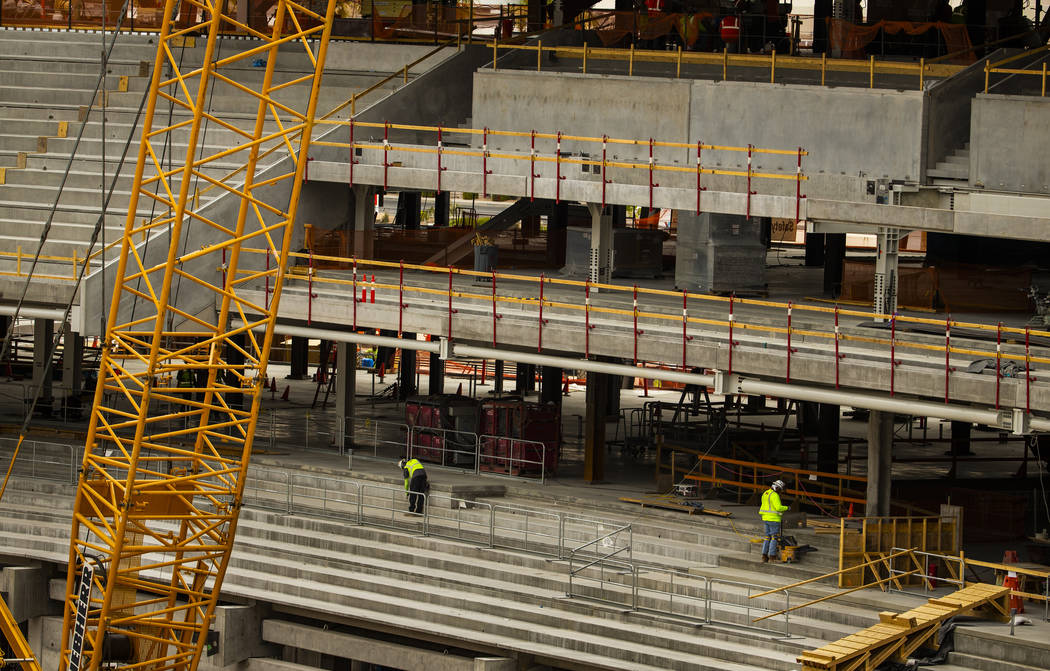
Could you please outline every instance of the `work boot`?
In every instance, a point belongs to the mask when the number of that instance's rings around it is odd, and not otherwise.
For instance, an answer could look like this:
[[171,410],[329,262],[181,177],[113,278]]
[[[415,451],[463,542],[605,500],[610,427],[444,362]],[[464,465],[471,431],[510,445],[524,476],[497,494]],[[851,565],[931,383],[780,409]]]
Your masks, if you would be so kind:
[[762,555],[762,563],[768,563],[769,559],[769,557],[765,555]]

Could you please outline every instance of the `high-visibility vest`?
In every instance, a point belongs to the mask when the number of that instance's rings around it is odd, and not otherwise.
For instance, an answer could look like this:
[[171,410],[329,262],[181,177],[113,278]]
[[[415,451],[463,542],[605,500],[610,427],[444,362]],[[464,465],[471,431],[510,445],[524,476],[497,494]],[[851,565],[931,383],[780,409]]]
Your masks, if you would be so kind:
[[776,491],[771,488],[763,493],[761,502],[760,515],[763,521],[780,522],[782,519],[782,513],[788,509],[788,506],[782,505],[779,495]]
[[404,469],[406,476],[404,481],[404,485],[406,492],[409,488],[409,484],[411,480],[416,474],[417,472],[422,471],[425,475],[425,468],[419,460],[413,458],[406,463]]
[[729,43],[739,41],[740,33],[740,21],[738,17],[730,15],[723,17],[720,26],[720,36],[723,42]]

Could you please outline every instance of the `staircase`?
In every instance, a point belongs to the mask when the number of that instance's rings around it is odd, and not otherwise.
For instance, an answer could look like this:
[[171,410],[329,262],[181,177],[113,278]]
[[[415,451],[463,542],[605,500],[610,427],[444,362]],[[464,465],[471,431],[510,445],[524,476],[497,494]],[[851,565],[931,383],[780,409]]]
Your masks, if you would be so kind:
[[943,186],[967,186],[970,172],[969,142],[967,141],[962,147],[957,149],[934,167],[927,170],[927,177],[931,179],[931,184]]

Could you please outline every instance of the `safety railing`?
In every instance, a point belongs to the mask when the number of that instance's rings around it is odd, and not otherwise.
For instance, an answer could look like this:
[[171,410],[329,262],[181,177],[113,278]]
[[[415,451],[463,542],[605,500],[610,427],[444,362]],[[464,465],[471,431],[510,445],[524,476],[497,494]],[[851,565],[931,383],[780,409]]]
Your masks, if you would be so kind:
[[11,474],[17,477],[25,477],[63,482],[69,484],[77,484],[83,446],[24,439],[19,443],[19,439],[3,437],[0,441],[0,461],[10,463],[17,448],[19,456],[12,466]]
[[[733,355],[743,342],[742,334],[753,335],[767,353],[784,352],[785,379],[791,381],[792,359],[800,339],[830,345],[835,389],[840,388],[842,361],[857,355],[844,349],[849,345],[863,345],[867,356],[881,353],[891,396],[897,391],[897,370],[910,354],[926,363],[932,358],[943,362],[944,402],[949,403],[953,376],[956,372],[951,356],[981,357],[995,363],[994,398],[987,401],[999,410],[1002,382],[1009,377],[1024,382],[1018,398],[1024,411],[1031,412],[1032,387],[1037,381],[1032,368],[1033,364],[1050,364],[1050,357],[1032,353],[1042,350],[1035,339],[1050,338],[1050,330],[953,320],[949,314],[943,319],[897,314],[884,314],[845,308],[723,296],[547,277],[511,274],[296,253],[292,258],[341,262],[352,269],[351,278],[329,276],[318,270],[305,277],[289,274],[285,281],[310,285],[309,302],[321,284],[358,296],[364,285],[363,268],[395,270],[395,277],[383,276],[371,283],[381,302],[396,302],[400,316],[411,306],[411,296],[447,304],[448,337],[455,337],[453,317],[464,302],[491,307],[492,340],[495,344],[504,306],[515,305],[515,317],[536,320],[537,352],[543,352],[543,334],[552,308],[576,316],[585,356],[589,357],[597,316],[647,320],[646,337],[661,329],[681,342],[681,360],[661,362],[689,371],[688,346],[698,325],[723,330],[728,340],[727,373],[733,373]],[[887,335],[863,335],[843,332],[839,324],[843,317],[859,317],[866,321],[880,320],[888,324]],[[952,333],[963,329],[996,342],[987,349],[953,344]],[[455,288],[453,276],[489,279],[490,291],[483,293]],[[619,297],[625,308],[592,305],[591,291]],[[702,318],[689,315],[698,305],[725,309],[725,318]],[[799,313],[831,319],[830,327],[818,325],[796,326]],[[413,284],[411,276],[405,281],[407,271],[423,273],[418,279],[437,278],[446,288]],[[910,326],[921,330],[926,341],[909,340],[902,329]],[[943,343],[928,342],[930,326],[943,330]],[[560,293],[556,299],[549,294],[552,288],[580,292],[575,295]],[[352,328],[357,330],[357,299],[351,314]],[[632,337],[636,345],[644,331],[634,328]],[[1007,363],[1017,368],[1011,376],[1006,373]],[[632,307],[635,296],[646,309]],[[737,314],[744,307],[759,313]],[[776,325],[778,313],[782,325]]]
[[[720,53],[684,51],[680,44],[674,51],[636,49],[633,43],[626,48],[596,47],[543,46],[541,39],[536,45],[502,44],[497,41],[492,41],[492,69],[497,70],[500,51],[536,51],[536,71],[542,71],[544,51],[555,58],[546,61],[558,63],[558,72],[564,72],[564,60],[579,60],[581,73],[588,74],[588,63],[596,60],[625,63],[624,75],[635,76],[635,63],[658,63],[667,65],[672,76],[678,78],[682,76],[682,68],[688,66],[704,66],[720,68],[722,81],[728,80],[734,69],[763,70],[769,73],[769,83],[776,83],[778,70],[792,72],[803,71],[820,73],[820,86],[828,85],[828,73],[860,74],[867,75],[869,88],[875,88],[878,75],[914,77],[917,89],[922,90],[927,78],[947,78],[961,71],[965,66],[940,63],[929,63],[922,57],[919,63],[879,60],[873,55],[868,60],[828,58],[824,53],[820,57],[780,55],[775,50],[768,54],[735,54],[724,48]],[[598,74],[609,74],[605,69]]]
[[464,468],[476,473],[479,460],[480,439],[476,433],[443,428],[420,426],[412,426],[409,433],[408,456],[418,458],[423,461],[450,467]]
[[863,477],[807,470],[708,455],[697,457],[696,467],[690,472],[682,474],[683,479],[720,487],[731,487],[740,490],[761,491],[767,488],[770,480],[777,478],[787,480],[788,486],[784,492],[808,501],[838,507],[856,507],[855,513],[860,514],[865,505],[865,499],[853,493],[865,488],[867,480]]
[[[535,197],[536,178],[546,177],[555,179],[555,202],[561,201],[562,167],[576,166],[593,174],[600,174],[602,180],[601,205],[605,205],[605,186],[609,169],[625,169],[647,173],[649,202],[652,208],[653,196],[660,185],[654,178],[665,173],[685,174],[696,178],[696,213],[702,212],[703,176],[723,176],[747,178],[744,215],[750,216],[753,180],[782,180],[796,183],[796,224],[799,219],[803,182],[809,180],[802,167],[803,158],[809,154],[803,148],[785,149],[689,142],[585,136],[574,135],[561,132],[514,131],[493,129],[447,128],[435,126],[326,119],[317,121],[318,133],[323,126],[347,127],[349,142],[317,139],[310,144],[345,150],[348,158],[348,182],[355,185],[355,165],[365,162],[358,155],[358,150],[374,151],[383,169],[383,189],[389,185],[389,169],[401,167],[392,157],[423,155],[432,155],[436,192],[442,193],[442,173],[447,169],[446,156],[476,158],[476,172],[482,179],[482,195],[487,197],[490,160],[504,160],[529,164],[528,196]],[[794,169],[781,172],[758,171],[752,168],[755,156],[779,156],[791,158]],[[704,152],[739,156],[746,169],[729,170],[703,165]],[[679,149],[691,154],[695,151],[695,165],[675,165],[660,161],[655,152],[666,149]],[[608,158],[609,147],[648,148],[648,161]],[[522,143],[521,152],[493,151],[487,148],[491,139],[511,138]],[[383,130],[383,142],[358,140],[360,129]],[[407,131],[413,133],[413,142],[394,144],[390,131]],[[479,148],[449,148],[449,137],[463,138],[465,146],[479,138]],[[420,133],[432,135],[434,146],[426,146],[418,141]],[[574,143],[577,156],[563,151],[562,143]],[[547,175],[537,172],[542,166],[554,172]]]
[[[989,94],[991,76],[995,74],[1020,76],[1025,77],[1039,77],[1041,82],[1040,96],[1045,97],[1047,93],[1048,64],[1045,56],[1050,53],[1050,46],[1043,46],[1033,50],[1027,50],[1020,53],[995,62],[985,61],[985,79],[984,92]],[[1003,66],[1023,58],[1027,59],[1041,52],[1045,55],[1039,69],[1007,68]]]
[[[995,584],[1006,584],[1007,576],[1018,581],[1011,588],[1011,596],[1019,599],[1043,602],[1043,619],[1050,622],[1050,567],[1038,565],[1024,565],[990,562],[972,559],[962,552],[957,556],[895,547],[890,551],[895,555],[906,551],[913,559],[912,563],[918,568],[913,571],[905,571],[887,561],[884,568],[892,579],[888,584],[889,591],[912,592],[899,583],[899,577],[911,572],[921,579],[923,593],[928,593],[939,584],[952,585],[959,589],[971,584],[986,582],[973,569],[980,568],[993,569]],[[966,579],[968,569],[977,580]],[[947,575],[939,575],[938,567],[943,567]],[[1042,593],[1030,591],[1030,586],[1041,589]]]
[[502,437],[494,435],[481,435],[478,439],[478,470],[501,475],[522,475],[531,474],[538,475],[541,484],[545,482],[548,464],[547,446],[542,442],[518,438]]

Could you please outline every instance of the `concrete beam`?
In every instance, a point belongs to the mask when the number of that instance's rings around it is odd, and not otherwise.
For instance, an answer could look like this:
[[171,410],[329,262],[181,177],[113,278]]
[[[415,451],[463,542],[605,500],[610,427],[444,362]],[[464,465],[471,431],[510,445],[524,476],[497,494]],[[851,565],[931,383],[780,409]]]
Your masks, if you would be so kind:
[[2,569],[0,573],[0,590],[7,595],[5,600],[15,621],[19,623],[24,622],[30,619],[53,611],[47,598],[48,586],[48,571],[42,567],[13,567],[9,566]]
[[[395,643],[278,620],[268,619],[263,622],[262,637],[266,642],[374,664],[409,671],[474,671],[479,668],[475,663],[475,659],[428,650],[422,647]],[[503,669],[499,666],[482,666],[481,669]]]

